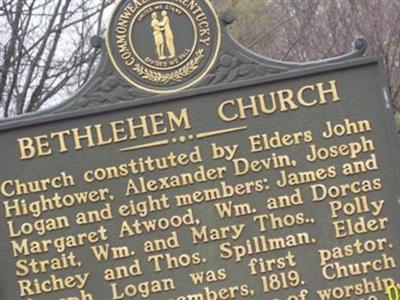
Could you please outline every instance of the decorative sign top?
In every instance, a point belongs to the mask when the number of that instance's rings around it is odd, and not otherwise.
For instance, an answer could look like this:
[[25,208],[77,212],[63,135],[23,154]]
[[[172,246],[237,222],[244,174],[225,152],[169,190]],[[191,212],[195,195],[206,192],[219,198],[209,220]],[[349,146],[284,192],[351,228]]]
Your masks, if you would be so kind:
[[190,1],[184,0],[164,1],[144,0],[142,1],[121,1],[115,10],[110,23],[107,35],[107,45],[109,56],[115,68],[122,77],[137,88],[154,93],[170,93],[180,91],[192,86],[201,80],[215,64],[220,49],[221,39],[221,29],[217,14],[208,0],[196,0]]

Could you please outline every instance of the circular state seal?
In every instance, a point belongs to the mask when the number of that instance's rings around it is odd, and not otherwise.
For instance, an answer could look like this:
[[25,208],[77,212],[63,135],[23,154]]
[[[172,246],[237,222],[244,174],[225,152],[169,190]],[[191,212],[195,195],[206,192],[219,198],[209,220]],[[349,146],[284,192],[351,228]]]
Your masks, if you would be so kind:
[[107,33],[107,45],[109,56],[115,68],[122,77],[136,87],[154,93],[170,93],[180,91],[195,85],[208,73],[215,63],[220,50],[221,36],[221,30],[218,17],[214,9],[208,0],[166,0],[162,1],[152,0],[124,0],[119,2],[112,16]]

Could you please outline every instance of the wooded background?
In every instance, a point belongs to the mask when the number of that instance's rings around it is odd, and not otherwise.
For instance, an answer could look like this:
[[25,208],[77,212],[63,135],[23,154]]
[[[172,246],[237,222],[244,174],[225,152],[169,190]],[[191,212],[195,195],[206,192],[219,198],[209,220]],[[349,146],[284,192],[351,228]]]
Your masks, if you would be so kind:
[[[100,52],[90,46],[90,37],[105,31],[107,21],[115,1],[107,0],[0,0],[0,115],[5,118],[35,111],[43,107],[51,106],[68,97],[85,83],[93,72]],[[348,52],[354,39],[361,36],[366,38],[369,44],[367,56],[380,56],[384,58],[394,106],[396,110],[396,120],[400,127],[400,0],[212,0],[220,12],[230,10],[237,19],[230,29],[237,40],[250,49],[267,57],[285,61],[298,61],[303,62],[331,57]]]

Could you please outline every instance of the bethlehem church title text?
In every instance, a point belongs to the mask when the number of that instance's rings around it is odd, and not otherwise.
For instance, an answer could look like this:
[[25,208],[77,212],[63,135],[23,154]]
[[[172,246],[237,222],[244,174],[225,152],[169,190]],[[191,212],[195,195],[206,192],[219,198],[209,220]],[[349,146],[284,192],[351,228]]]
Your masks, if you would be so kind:
[[[87,148],[94,148],[112,144],[170,134],[179,130],[192,130],[192,123],[190,117],[190,111],[186,108],[182,108],[178,111],[167,111],[163,113],[155,113],[114,121],[107,124],[97,124],[86,126],[82,128],[78,127],[36,136],[19,138],[17,140],[21,160],[33,159],[39,157],[50,156],[56,153],[65,153],[71,151],[77,151]],[[232,122],[279,113],[318,106],[341,101],[336,80],[303,86],[297,90],[287,89],[269,92],[268,94],[258,94],[224,101],[218,105],[217,112],[218,118],[225,122]]]

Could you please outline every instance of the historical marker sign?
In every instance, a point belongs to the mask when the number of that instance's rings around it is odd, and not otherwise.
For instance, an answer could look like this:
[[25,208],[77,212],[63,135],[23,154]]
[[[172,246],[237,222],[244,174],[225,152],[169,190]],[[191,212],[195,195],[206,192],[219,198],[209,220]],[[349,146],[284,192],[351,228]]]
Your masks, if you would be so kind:
[[[1,153],[0,184],[1,212],[0,221],[1,245],[0,299],[165,299],[169,300],[270,299],[289,300],[302,299],[387,299],[395,297],[399,279],[399,181],[398,146],[380,60],[358,59],[249,80],[156,97],[149,95],[128,103],[79,111],[67,111],[4,123],[0,127]],[[108,35],[108,51],[117,73],[139,91],[150,90],[161,93],[184,89],[214,72],[209,82],[219,80],[231,81],[240,75],[249,76],[267,69],[283,70],[290,65],[263,62],[238,47],[235,55],[230,54],[226,45],[219,51],[221,32],[213,10],[207,1],[122,1],[116,9]],[[200,49],[203,57],[190,75],[165,81],[161,79],[189,66]],[[202,43],[201,11],[210,29],[210,44]],[[141,69],[158,75],[161,81],[155,82],[135,71]],[[119,25],[129,30],[129,35],[119,40],[118,31]],[[126,51],[117,47],[122,40],[127,42]]]

